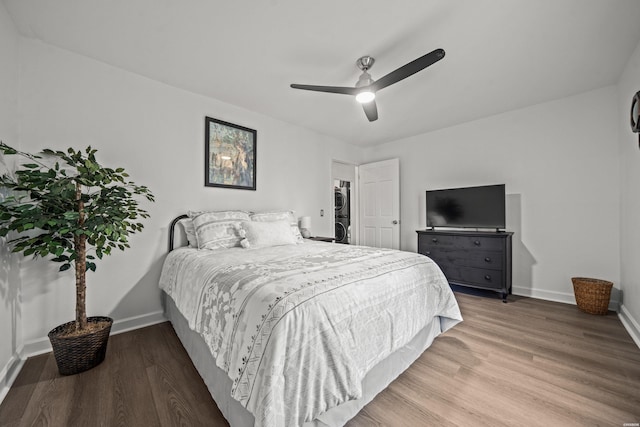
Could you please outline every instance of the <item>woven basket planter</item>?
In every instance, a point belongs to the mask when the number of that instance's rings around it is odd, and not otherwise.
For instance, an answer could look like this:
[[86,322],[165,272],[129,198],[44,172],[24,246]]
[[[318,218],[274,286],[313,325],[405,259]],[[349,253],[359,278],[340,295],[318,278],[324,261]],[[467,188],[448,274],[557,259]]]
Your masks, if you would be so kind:
[[90,369],[98,365],[104,360],[106,352],[109,335],[113,321],[110,317],[96,316],[87,318],[88,323],[93,323],[106,322],[106,326],[99,330],[91,331],[81,335],[73,336],[65,336],[65,332],[76,323],[74,321],[68,322],[55,328],[49,332],[48,336],[53,347],[53,351],[60,374],[65,375],[73,375]]
[[590,314],[607,315],[611,291],[613,283],[605,280],[580,277],[575,277],[570,280],[572,280],[576,302],[579,309]]

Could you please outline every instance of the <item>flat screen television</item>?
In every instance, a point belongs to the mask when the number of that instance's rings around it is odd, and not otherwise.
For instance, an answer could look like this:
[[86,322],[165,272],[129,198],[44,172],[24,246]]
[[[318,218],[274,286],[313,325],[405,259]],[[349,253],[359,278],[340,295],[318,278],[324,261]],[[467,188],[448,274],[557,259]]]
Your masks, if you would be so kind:
[[489,228],[502,229],[506,228],[505,199],[505,184],[495,185],[447,189],[426,191],[427,227],[476,228]]

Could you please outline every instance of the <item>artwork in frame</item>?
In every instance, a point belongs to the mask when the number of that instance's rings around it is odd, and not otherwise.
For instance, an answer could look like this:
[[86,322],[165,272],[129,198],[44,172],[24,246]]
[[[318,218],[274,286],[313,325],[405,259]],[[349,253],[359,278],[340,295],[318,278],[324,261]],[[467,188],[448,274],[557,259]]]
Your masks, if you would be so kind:
[[256,146],[257,134],[256,130],[208,117],[205,117],[205,186],[252,190],[256,190]]

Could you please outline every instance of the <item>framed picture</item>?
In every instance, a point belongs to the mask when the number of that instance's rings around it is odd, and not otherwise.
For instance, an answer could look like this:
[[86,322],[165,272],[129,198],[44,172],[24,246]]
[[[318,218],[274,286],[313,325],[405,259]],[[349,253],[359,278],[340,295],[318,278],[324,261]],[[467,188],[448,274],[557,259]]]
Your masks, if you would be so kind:
[[206,116],[205,121],[205,186],[252,190],[256,190],[256,146],[257,134],[256,130],[251,129],[212,118]]

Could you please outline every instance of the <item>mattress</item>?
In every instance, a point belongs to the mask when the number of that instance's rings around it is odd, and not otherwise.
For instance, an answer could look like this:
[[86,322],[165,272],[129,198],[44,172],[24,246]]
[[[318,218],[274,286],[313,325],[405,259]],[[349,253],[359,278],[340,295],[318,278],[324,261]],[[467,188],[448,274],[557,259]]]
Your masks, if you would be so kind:
[[[205,380],[210,371],[221,370],[226,381],[214,380],[215,384],[230,383],[229,390],[212,393],[220,406],[221,394],[230,396],[229,410],[220,409],[233,425],[277,426],[322,423],[341,426],[346,420],[340,414],[333,420],[329,410],[344,405],[358,407],[351,402],[370,400],[363,387],[368,374],[408,345],[420,351],[412,356],[412,362],[437,334],[448,329],[461,320],[458,306],[443,274],[429,258],[413,253],[374,248],[309,242],[302,244],[249,250],[238,248],[215,251],[201,251],[183,248],[171,252],[165,261],[159,286],[169,295],[169,306],[181,316],[171,316],[180,338],[188,341],[192,331],[206,346],[209,361],[201,366],[196,361],[204,358],[197,349],[190,355]],[[253,416],[252,424],[245,419],[233,421],[233,414],[245,412]],[[186,325],[190,333],[179,332],[178,324]]]

